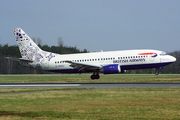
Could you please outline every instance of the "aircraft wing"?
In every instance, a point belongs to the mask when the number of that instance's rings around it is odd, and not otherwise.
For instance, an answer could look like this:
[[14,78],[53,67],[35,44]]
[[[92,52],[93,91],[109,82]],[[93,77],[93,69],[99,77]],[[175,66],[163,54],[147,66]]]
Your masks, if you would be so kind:
[[18,58],[10,57],[6,57],[6,59],[12,60],[20,62],[34,62],[32,60],[28,60],[23,58]]
[[100,65],[89,64],[76,62],[68,61],[64,61],[71,64],[69,65],[74,68],[79,70],[80,71],[93,70],[99,70],[103,67]]

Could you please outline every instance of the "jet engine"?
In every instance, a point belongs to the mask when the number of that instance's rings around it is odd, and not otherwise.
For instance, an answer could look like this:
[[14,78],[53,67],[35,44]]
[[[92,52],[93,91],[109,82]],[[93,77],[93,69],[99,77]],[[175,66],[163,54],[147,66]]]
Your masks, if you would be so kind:
[[103,66],[103,73],[106,74],[114,74],[127,72],[125,70],[121,70],[121,68],[119,64],[111,64],[109,65]]

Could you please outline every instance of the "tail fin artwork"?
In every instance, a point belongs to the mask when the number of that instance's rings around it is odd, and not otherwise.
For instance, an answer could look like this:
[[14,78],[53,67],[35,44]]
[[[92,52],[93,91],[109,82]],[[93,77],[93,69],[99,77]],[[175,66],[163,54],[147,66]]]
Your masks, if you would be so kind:
[[19,60],[24,62],[25,61],[29,61],[33,62],[32,66],[38,68],[36,67],[40,67],[40,68],[49,62],[52,58],[56,56],[55,54],[41,50],[27,34],[20,28],[14,28],[13,31],[14,29],[14,33],[19,49],[19,50],[21,54],[22,58],[19,59]]
[[14,34],[19,48],[22,58],[29,60],[35,60],[34,57],[35,56],[39,55],[38,56],[40,57],[36,57],[36,58],[43,57],[41,56],[40,56],[41,55],[37,53],[42,52],[42,51],[34,42],[21,28],[20,28],[14,28]]

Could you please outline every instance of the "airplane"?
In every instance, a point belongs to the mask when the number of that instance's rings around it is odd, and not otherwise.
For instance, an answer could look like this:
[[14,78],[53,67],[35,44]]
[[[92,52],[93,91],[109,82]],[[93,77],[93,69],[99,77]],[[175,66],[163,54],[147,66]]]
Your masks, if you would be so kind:
[[[91,72],[92,73],[91,78],[92,80],[97,79],[101,78],[100,77],[99,73],[110,74],[118,74],[126,72],[126,70],[140,69],[155,68],[156,68],[156,71],[163,68],[167,65],[172,63],[176,61],[176,58],[172,56],[165,54],[167,53],[162,51],[156,50],[147,49],[133,50],[109,51],[105,52],[101,51],[102,52],[83,53],[73,54],[63,54],[63,55],[50,52],[44,51],[38,47],[30,37],[20,28],[14,28],[13,30],[22,58],[7,58],[18,61],[21,65],[36,68],[40,68],[51,72],[66,73],[87,73]],[[157,71],[156,74],[160,74]]]

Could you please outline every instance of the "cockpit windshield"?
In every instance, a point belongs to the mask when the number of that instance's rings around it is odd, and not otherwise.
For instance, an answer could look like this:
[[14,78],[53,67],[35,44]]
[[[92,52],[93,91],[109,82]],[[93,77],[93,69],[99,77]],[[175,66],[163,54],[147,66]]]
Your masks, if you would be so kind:
[[158,55],[163,56],[167,55],[167,53],[166,52],[162,52],[162,53]]

